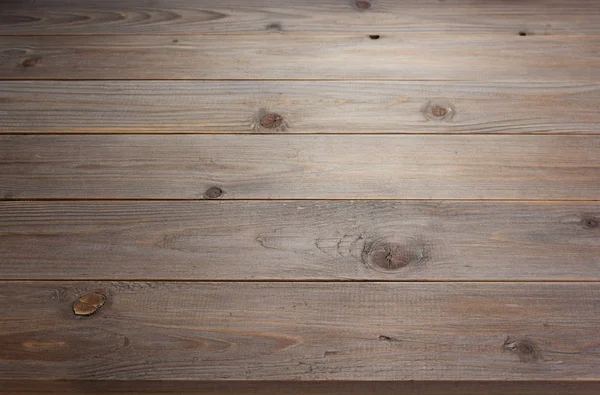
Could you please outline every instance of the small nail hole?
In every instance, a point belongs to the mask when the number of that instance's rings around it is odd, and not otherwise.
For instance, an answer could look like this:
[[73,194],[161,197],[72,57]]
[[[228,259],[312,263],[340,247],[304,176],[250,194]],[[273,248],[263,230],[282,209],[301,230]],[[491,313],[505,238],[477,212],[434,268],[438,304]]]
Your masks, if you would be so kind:
[[523,31],[521,31],[517,34],[519,34],[519,36],[527,36],[527,32]]
[[380,35],[369,35],[369,38],[373,40],[376,40],[380,38]]

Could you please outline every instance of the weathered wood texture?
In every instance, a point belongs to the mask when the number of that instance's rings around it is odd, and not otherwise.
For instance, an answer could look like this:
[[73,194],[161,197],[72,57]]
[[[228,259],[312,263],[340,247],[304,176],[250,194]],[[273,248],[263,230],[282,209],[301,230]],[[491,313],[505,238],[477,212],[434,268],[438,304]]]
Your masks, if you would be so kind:
[[150,394],[173,395],[187,394],[220,395],[228,394],[243,395],[386,395],[394,394],[407,395],[563,395],[597,395],[600,391],[600,383],[592,381],[546,381],[520,382],[487,381],[483,382],[447,381],[408,382],[404,381],[319,381],[315,382],[299,381],[240,381],[222,382],[218,381],[204,382],[182,381],[104,380],[85,380],[57,381],[53,380],[11,381],[0,381],[0,395],[12,395],[57,393],[66,395],[77,394],[111,394],[115,395]]
[[411,0],[255,0],[4,0],[0,12],[0,279],[0,358],[0,393],[103,393],[368,394],[595,394],[600,392],[600,135],[600,3],[594,0],[531,0],[527,1]]
[[[600,83],[586,83],[409,82],[385,81],[360,82],[316,81],[310,83],[294,81],[70,81],[0,81],[0,133],[30,132],[73,133],[228,133],[464,133],[577,133],[600,134]],[[281,125],[272,129],[261,126],[262,115],[269,112],[277,113],[285,119]],[[435,116],[430,109],[436,106],[447,111],[443,116]]]
[[[599,379],[600,285],[587,283],[343,283],[334,285],[319,283],[141,283],[7,282],[0,284],[0,300],[4,308],[1,322],[0,379],[27,379],[238,380],[524,380]],[[70,306],[79,296],[100,288],[107,296],[108,302],[92,317],[77,317]]]
[[409,280],[600,280],[600,206],[594,203],[456,202],[357,201],[353,202],[324,201],[282,202],[4,202],[0,204],[0,272],[5,279],[99,279],[245,280],[252,279],[321,280],[348,279]]
[[117,40],[101,36],[0,36],[0,78],[9,79],[320,79],[393,79],[531,81],[554,81],[597,80],[600,76],[600,42],[597,36],[532,36],[522,37],[518,35],[382,35],[380,39],[372,39],[367,35],[320,36],[250,35],[226,39],[220,36],[122,36]]
[[600,199],[600,136],[534,136],[350,135],[270,135],[6,135],[0,137],[0,195],[6,199],[55,198],[202,199],[209,188],[216,186],[223,190],[222,198],[242,199],[311,198],[349,199],[368,198],[447,199]]
[[300,2],[289,0],[255,0],[251,2],[240,0],[130,0],[126,2],[115,0],[37,0],[33,3],[23,0],[3,0],[3,13],[0,19],[0,35],[35,34],[196,34],[201,33],[214,34],[245,33],[258,34],[267,32],[317,34],[358,32],[365,33],[401,33],[412,34],[435,33],[459,33],[472,34],[493,33],[516,34],[522,30],[530,34],[556,35],[561,34],[599,34],[600,5],[594,0],[570,1],[566,0],[482,1],[394,0],[372,0],[368,9],[356,8],[354,0],[307,0]]

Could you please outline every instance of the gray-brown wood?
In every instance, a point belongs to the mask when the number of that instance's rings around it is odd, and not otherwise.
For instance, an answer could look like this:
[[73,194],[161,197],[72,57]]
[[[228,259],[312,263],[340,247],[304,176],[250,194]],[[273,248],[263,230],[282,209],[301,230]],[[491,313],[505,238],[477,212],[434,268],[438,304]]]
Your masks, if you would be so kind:
[[595,0],[419,0],[253,0],[4,0],[0,12],[0,394],[48,393],[75,394],[137,393],[276,394],[563,395],[600,393],[600,127],[600,3]]
[[594,203],[460,202],[373,201],[191,202],[72,202],[4,202],[0,204],[0,272],[5,279],[93,279],[248,280],[252,279],[293,280],[433,280],[439,281],[474,280],[600,280],[600,206]]
[[[382,81],[361,82],[315,81],[310,83],[295,81],[194,81],[0,81],[0,133],[228,133],[443,133],[546,133],[579,133],[596,134],[600,132],[600,83],[412,82]],[[269,112],[281,115],[285,120],[279,127],[268,128],[261,125],[261,119]],[[435,116],[430,109],[436,105],[451,111],[443,116]]]
[[355,0],[305,0],[301,2],[290,0],[254,0],[250,2],[243,0],[129,0],[125,2],[116,0],[36,0],[34,4],[25,0],[3,0],[2,18],[0,18],[0,35],[36,34],[161,34],[300,33],[304,34],[357,33],[373,34],[382,33],[424,34],[431,33],[453,33],[478,34],[486,33],[515,34],[522,31],[529,34],[550,35],[599,34],[600,8],[596,0],[549,0],[507,1],[493,0],[482,1],[394,0],[370,0],[357,7]]
[[563,395],[567,394],[588,395],[597,395],[600,391],[600,383],[592,381],[554,381],[514,382],[494,381],[476,382],[454,381],[424,381],[420,382],[408,381],[319,381],[315,382],[301,381],[233,381],[229,382],[209,381],[205,382],[181,381],[105,380],[52,380],[12,381],[0,380],[0,395],[11,395],[59,393],[64,395],[79,394],[103,394],[121,395],[144,394],[178,395],[185,394],[222,395],[226,394],[241,395],[377,395],[399,394],[404,395],[502,395],[512,394],[525,395]]
[[535,81],[587,81],[600,79],[600,42],[596,36],[554,36],[536,35],[523,37],[518,35],[383,35],[378,39],[372,39],[365,34],[331,36],[283,35],[213,36],[192,35],[179,37],[171,36],[122,36],[117,39],[101,36],[0,36],[0,78],[7,79],[293,79],[371,79]]
[[[5,282],[0,285],[0,301],[3,307],[0,341],[0,379],[225,380],[559,380],[599,380],[600,285],[588,283],[395,283],[259,283],[71,282]],[[97,289],[103,290],[108,298],[104,307],[91,317],[74,316],[71,303],[82,295]]]
[[[58,198],[67,199],[200,199],[214,197],[225,199],[371,199],[566,199],[600,199],[600,136],[558,136],[360,135],[117,135],[0,135],[0,196],[6,199]],[[221,192],[215,195],[209,193],[214,186]]]

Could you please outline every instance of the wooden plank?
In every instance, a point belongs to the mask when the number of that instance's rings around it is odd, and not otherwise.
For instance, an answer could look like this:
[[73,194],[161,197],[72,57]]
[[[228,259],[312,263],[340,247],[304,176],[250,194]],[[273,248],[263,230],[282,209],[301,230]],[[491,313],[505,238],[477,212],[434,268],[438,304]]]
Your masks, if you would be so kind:
[[600,242],[598,238],[600,207],[597,203],[539,203],[517,202],[395,201],[171,202],[72,202],[3,202],[0,206],[0,271],[5,279],[41,279],[248,280],[252,279],[317,280],[349,279],[357,280],[600,280]]
[[38,34],[188,34],[291,33],[314,34],[349,33],[399,33],[408,34],[449,33],[482,34],[486,33],[515,34],[521,31],[542,35],[599,34],[600,8],[596,0],[529,0],[525,2],[485,1],[453,1],[421,0],[417,2],[406,0],[371,0],[358,9],[354,0],[307,0],[300,2],[289,0],[254,0],[251,4],[242,0],[135,0],[120,2],[116,0],[36,0],[33,4],[24,0],[3,0],[3,15],[0,21],[0,34],[7,35]]
[[483,381],[479,382],[451,381],[438,382],[434,381],[411,382],[385,381],[321,381],[317,382],[299,381],[244,381],[220,382],[216,381],[204,382],[185,381],[101,380],[42,380],[16,381],[0,381],[0,394],[6,395],[39,394],[58,393],[67,395],[72,394],[116,394],[120,395],[145,394],[177,395],[190,393],[208,395],[221,395],[225,394],[248,395],[360,395],[368,394],[377,395],[399,394],[406,395],[504,395],[508,394],[529,395],[597,395],[600,390],[600,383],[591,381],[583,382],[563,381],[523,382]]
[[[107,133],[229,133],[459,133],[581,133],[598,134],[600,130],[600,83],[550,83],[444,82],[375,81],[367,82],[315,81],[310,84],[298,81],[87,81],[0,81],[0,133]],[[272,129],[261,126],[262,117],[270,111],[282,116],[286,122]],[[440,117],[434,116],[431,109],[437,105],[452,111]]]
[[598,152],[600,137],[596,136],[385,135],[216,135],[0,135],[0,195],[6,199],[183,199],[221,198],[238,199],[376,199],[503,199],[598,200],[600,190],[600,159]]
[[597,80],[600,76],[600,42],[596,36],[533,36],[529,37],[496,35],[383,35],[377,40],[361,35],[319,36],[256,35],[223,37],[193,35],[180,37],[168,36],[122,36],[117,40],[110,40],[102,36],[50,36],[0,37],[0,78],[7,79],[401,79],[445,80],[554,81]]
[[[600,357],[598,342],[600,287],[597,283],[320,283],[184,283],[5,282],[0,287],[3,317],[1,322],[0,378],[13,380],[36,379],[181,380],[505,380],[598,380]],[[71,306],[73,302],[92,290],[99,290],[106,295],[107,303],[91,317],[74,316]]]

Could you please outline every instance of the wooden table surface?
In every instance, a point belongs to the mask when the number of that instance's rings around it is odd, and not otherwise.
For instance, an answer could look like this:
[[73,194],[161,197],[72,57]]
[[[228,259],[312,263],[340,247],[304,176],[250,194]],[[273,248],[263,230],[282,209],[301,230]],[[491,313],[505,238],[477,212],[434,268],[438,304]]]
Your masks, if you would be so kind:
[[504,395],[600,394],[600,2],[594,0],[360,0],[4,0],[0,5],[0,394],[64,393],[346,394]]

